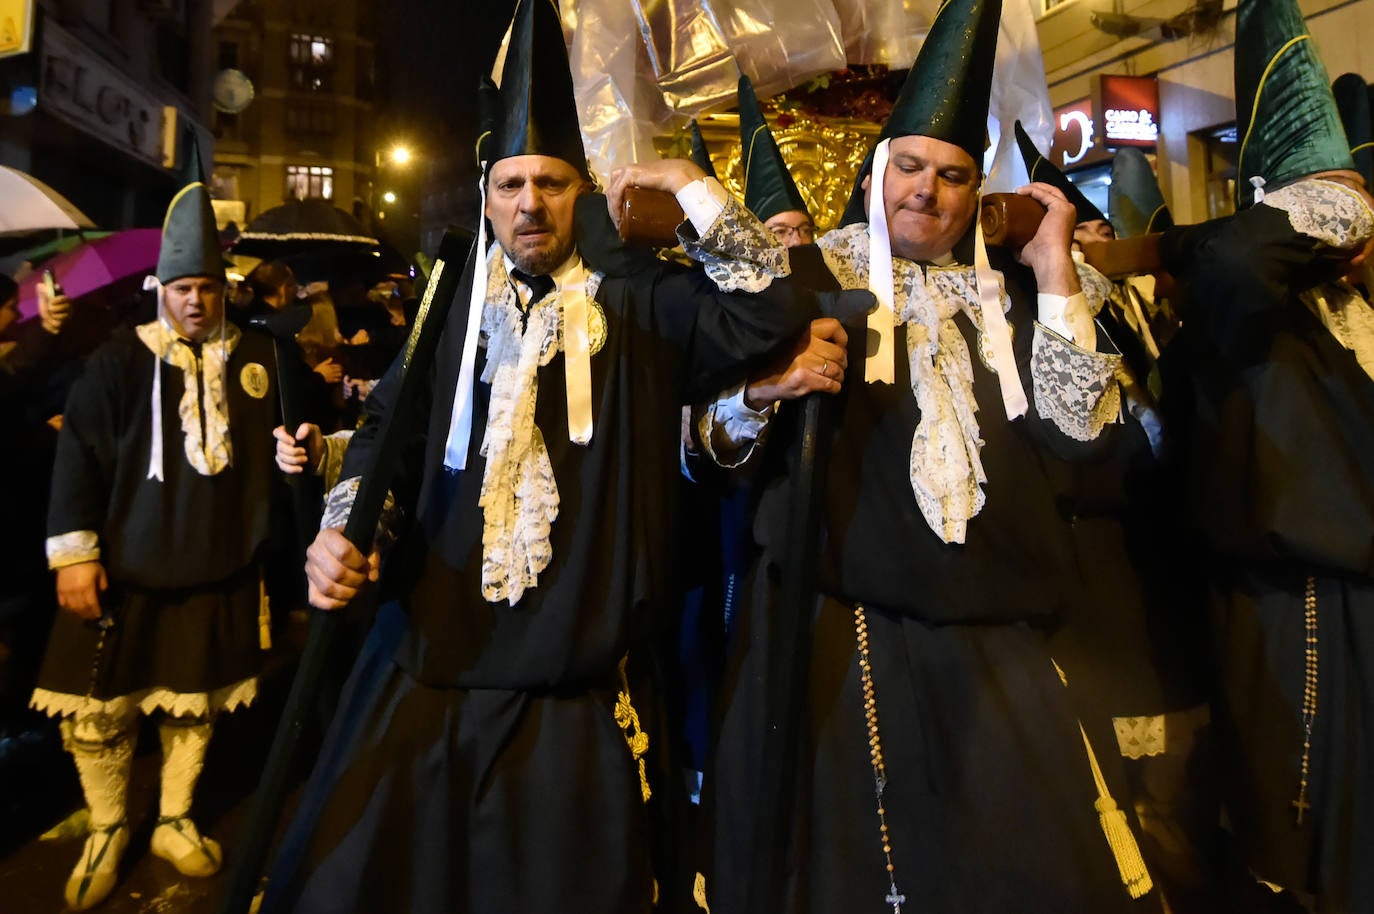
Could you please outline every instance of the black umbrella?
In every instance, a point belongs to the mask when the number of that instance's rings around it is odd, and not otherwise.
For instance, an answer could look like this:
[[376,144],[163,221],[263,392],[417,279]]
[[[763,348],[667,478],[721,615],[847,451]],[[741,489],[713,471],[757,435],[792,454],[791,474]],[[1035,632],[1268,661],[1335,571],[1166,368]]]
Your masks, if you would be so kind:
[[334,248],[367,250],[380,248],[379,240],[367,232],[360,223],[349,214],[324,200],[312,199],[290,202],[265,211],[251,221],[238,238],[233,247],[234,253],[266,259],[279,258],[292,254],[323,248]]

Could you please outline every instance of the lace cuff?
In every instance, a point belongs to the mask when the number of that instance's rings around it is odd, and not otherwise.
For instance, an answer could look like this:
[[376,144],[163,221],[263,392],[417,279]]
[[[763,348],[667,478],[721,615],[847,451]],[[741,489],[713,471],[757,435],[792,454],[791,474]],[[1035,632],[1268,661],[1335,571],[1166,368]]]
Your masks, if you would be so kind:
[[1338,182],[1306,178],[1265,194],[1262,204],[1284,211],[1295,231],[1337,249],[1346,250],[1361,247],[1374,233],[1374,215],[1360,193]]
[[786,249],[781,247],[769,231],[734,196],[727,196],[722,213],[699,240],[688,237],[686,227],[679,228],[679,240],[690,258],[703,264],[709,277],[723,293],[739,291],[757,293],[767,289],[773,280],[790,275],[790,265]]
[[[325,504],[319,529],[341,528],[346,525],[360,486],[361,478],[355,476],[340,482],[331,488],[325,498]],[[374,545],[378,549],[389,547],[397,538],[402,513],[395,501],[392,493],[388,492],[386,496],[376,531]]]
[[744,402],[745,385],[741,383],[701,410],[697,422],[698,437],[707,456],[718,465],[727,469],[737,468],[748,461],[764,438],[775,406],[770,405],[762,411],[755,411]]
[[48,567],[53,570],[77,564],[99,560],[101,556],[97,532],[88,530],[80,530],[49,537],[46,541],[46,552],[48,560]]
[[1122,358],[1118,355],[1091,351],[1077,346],[1037,322],[1034,330],[1031,371],[1036,408],[1041,416],[1048,419],[1065,435],[1077,441],[1093,441],[1106,425],[1116,419],[1120,411],[1120,388],[1114,379]]

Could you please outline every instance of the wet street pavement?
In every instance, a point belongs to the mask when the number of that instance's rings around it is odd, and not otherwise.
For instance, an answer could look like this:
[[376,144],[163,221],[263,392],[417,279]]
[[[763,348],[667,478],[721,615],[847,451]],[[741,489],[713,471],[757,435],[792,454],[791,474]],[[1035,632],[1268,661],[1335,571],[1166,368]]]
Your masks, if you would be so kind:
[[[252,707],[219,717],[196,796],[192,816],[205,833],[223,843],[227,863],[218,875],[201,879],[182,876],[168,863],[147,851],[157,815],[161,756],[156,728],[144,722],[134,762],[129,795],[129,817],[133,836],[123,862],[121,881],[109,899],[94,910],[107,914],[214,914],[238,848],[236,839],[250,811],[252,799],[296,665],[304,626],[296,623],[279,648],[269,654],[257,701]],[[84,807],[71,759],[62,751],[55,727],[0,742],[0,914],[56,914],[67,911],[62,890],[84,842],[79,818],[66,823],[65,829],[55,828]],[[308,727],[293,785],[278,822],[284,821],[295,801],[301,782],[319,744],[318,726]],[[60,837],[39,838],[50,829],[69,832]]]

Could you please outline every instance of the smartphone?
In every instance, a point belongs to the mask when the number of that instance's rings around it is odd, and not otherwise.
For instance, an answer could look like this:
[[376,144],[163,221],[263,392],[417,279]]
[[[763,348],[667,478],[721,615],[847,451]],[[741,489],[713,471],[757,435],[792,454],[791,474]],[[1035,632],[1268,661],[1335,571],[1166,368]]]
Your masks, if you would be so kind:
[[55,276],[51,269],[44,269],[43,274],[43,281],[45,284],[50,298],[55,298],[63,295],[64,292],[61,286],[56,280]]

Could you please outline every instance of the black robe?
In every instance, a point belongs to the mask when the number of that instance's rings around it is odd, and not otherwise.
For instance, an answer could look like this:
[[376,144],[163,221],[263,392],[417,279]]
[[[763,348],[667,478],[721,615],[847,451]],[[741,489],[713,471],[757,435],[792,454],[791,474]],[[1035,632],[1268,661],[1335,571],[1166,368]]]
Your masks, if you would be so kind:
[[[1230,819],[1248,863],[1259,876],[1294,890],[1321,895],[1323,909],[1363,912],[1374,904],[1374,708],[1374,383],[1299,298],[1299,293],[1336,278],[1340,271],[1337,255],[1293,229],[1285,212],[1260,203],[1232,217],[1170,232],[1161,244],[1164,264],[1187,288],[1184,329],[1165,361],[1165,413],[1183,446],[1191,529],[1209,562],[1220,691],[1216,711]],[[1306,668],[1304,607],[1309,577],[1314,585],[1317,611],[1317,709],[1312,731],[1308,801],[1312,805],[1298,825],[1296,813],[1304,735],[1302,714]]]
[[[646,912],[654,896],[675,897],[679,881],[652,858],[671,854],[672,803],[681,787],[657,711],[651,645],[673,604],[672,537],[675,531],[680,405],[741,379],[750,366],[799,334],[808,316],[783,280],[759,294],[721,294],[702,272],[651,259],[616,266],[594,296],[606,318],[607,340],[590,361],[595,431],[588,446],[569,442],[562,354],[539,369],[535,422],[546,443],[561,502],[551,531],[552,561],[516,606],[488,602],[480,595],[482,443],[491,388],[480,380],[486,351],[478,351],[468,469],[449,473],[442,465],[467,312],[454,307],[430,378],[426,433],[416,437],[408,472],[394,487],[402,502],[414,504],[418,520],[396,546],[384,572],[383,586],[396,600],[382,609],[388,626],[403,609],[409,623],[386,638],[377,636],[356,667],[329,741],[272,879],[264,911],[521,912],[543,910]],[[640,771],[612,712],[623,683],[616,669],[628,652],[629,697],[650,740],[647,770]],[[368,397],[368,416],[348,450],[342,478],[357,475],[376,439],[376,417],[388,410],[395,368]],[[581,249],[590,269],[598,268],[587,242]],[[648,806],[640,791],[645,776],[653,793]]]
[[[258,562],[269,535],[275,473],[271,432],[278,419],[275,363],[270,337],[245,330],[229,359],[225,376],[232,464],[212,477],[199,474],[185,457],[179,407],[185,381],[181,369],[158,361],[132,330],[122,330],[92,354],[68,398],[59,439],[48,518],[48,535],[95,530],[110,585],[102,602],[114,623],[98,655],[99,629],[69,612],[58,613],[38,684],[42,690],[107,699],[157,687],[180,693],[205,693],[255,676],[259,666]],[[160,368],[162,389],[163,482],[147,478],[152,435],[151,397],[155,363]],[[269,381],[259,397],[248,393],[241,377],[249,364],[261,366]]]
[[[819,595],[805,611],[813,622],[805,712],[794,794],[784,799],[793,823],[789,837],[758,821],[758,799],[778,775],[759,771],[762,739],[774,711],[767,706],[772,619],[799,609],[780,605],[783,579],[808,558],[785,555],[797,409],[781,411],[770,430],[762,476],[771,482],[760,503],[754,529],[763,550],[732,642],[719,735],[705,790],[715,847],[705,865],[706,894],[713,912],[744,912],[749,884],[762,877],[753,848],[774,841],[787,854],[787,886],[771,912],[891,911],[856,641],[855,606],[865,606],[881,744],[888,776],[884,798],[895,880],[909,911],[1114,911],[1158,902],[1131,901],[1097,819],[1094,784],[1071,696],[1056,674],[1046,639],[1076,585],[1073,547],[1044,459],[1086,459],[1111,445],[1112,428],[1088,443],[1071,440],[1035,410],[1030,374],[1035,288],[1031,272],[995,251],[993,264],[1006,278],[1015,355],[1032,408],[1024,419],[1007,422],[996,375],[979,361],[978,332],[962,313],[955,318],[971,354],[988,499],[960,544],[945,544],[933,533],[917,506],[909,476],[913,432],[921,415],[911,389],[903,326],[897,329],[894,385],[864,383],[864,333],[850,331],[848,382],[830,405],[828,466],[816,495],[820,516]],[[1099,761],[1121,797],[1111,728],[1084,718]]]

